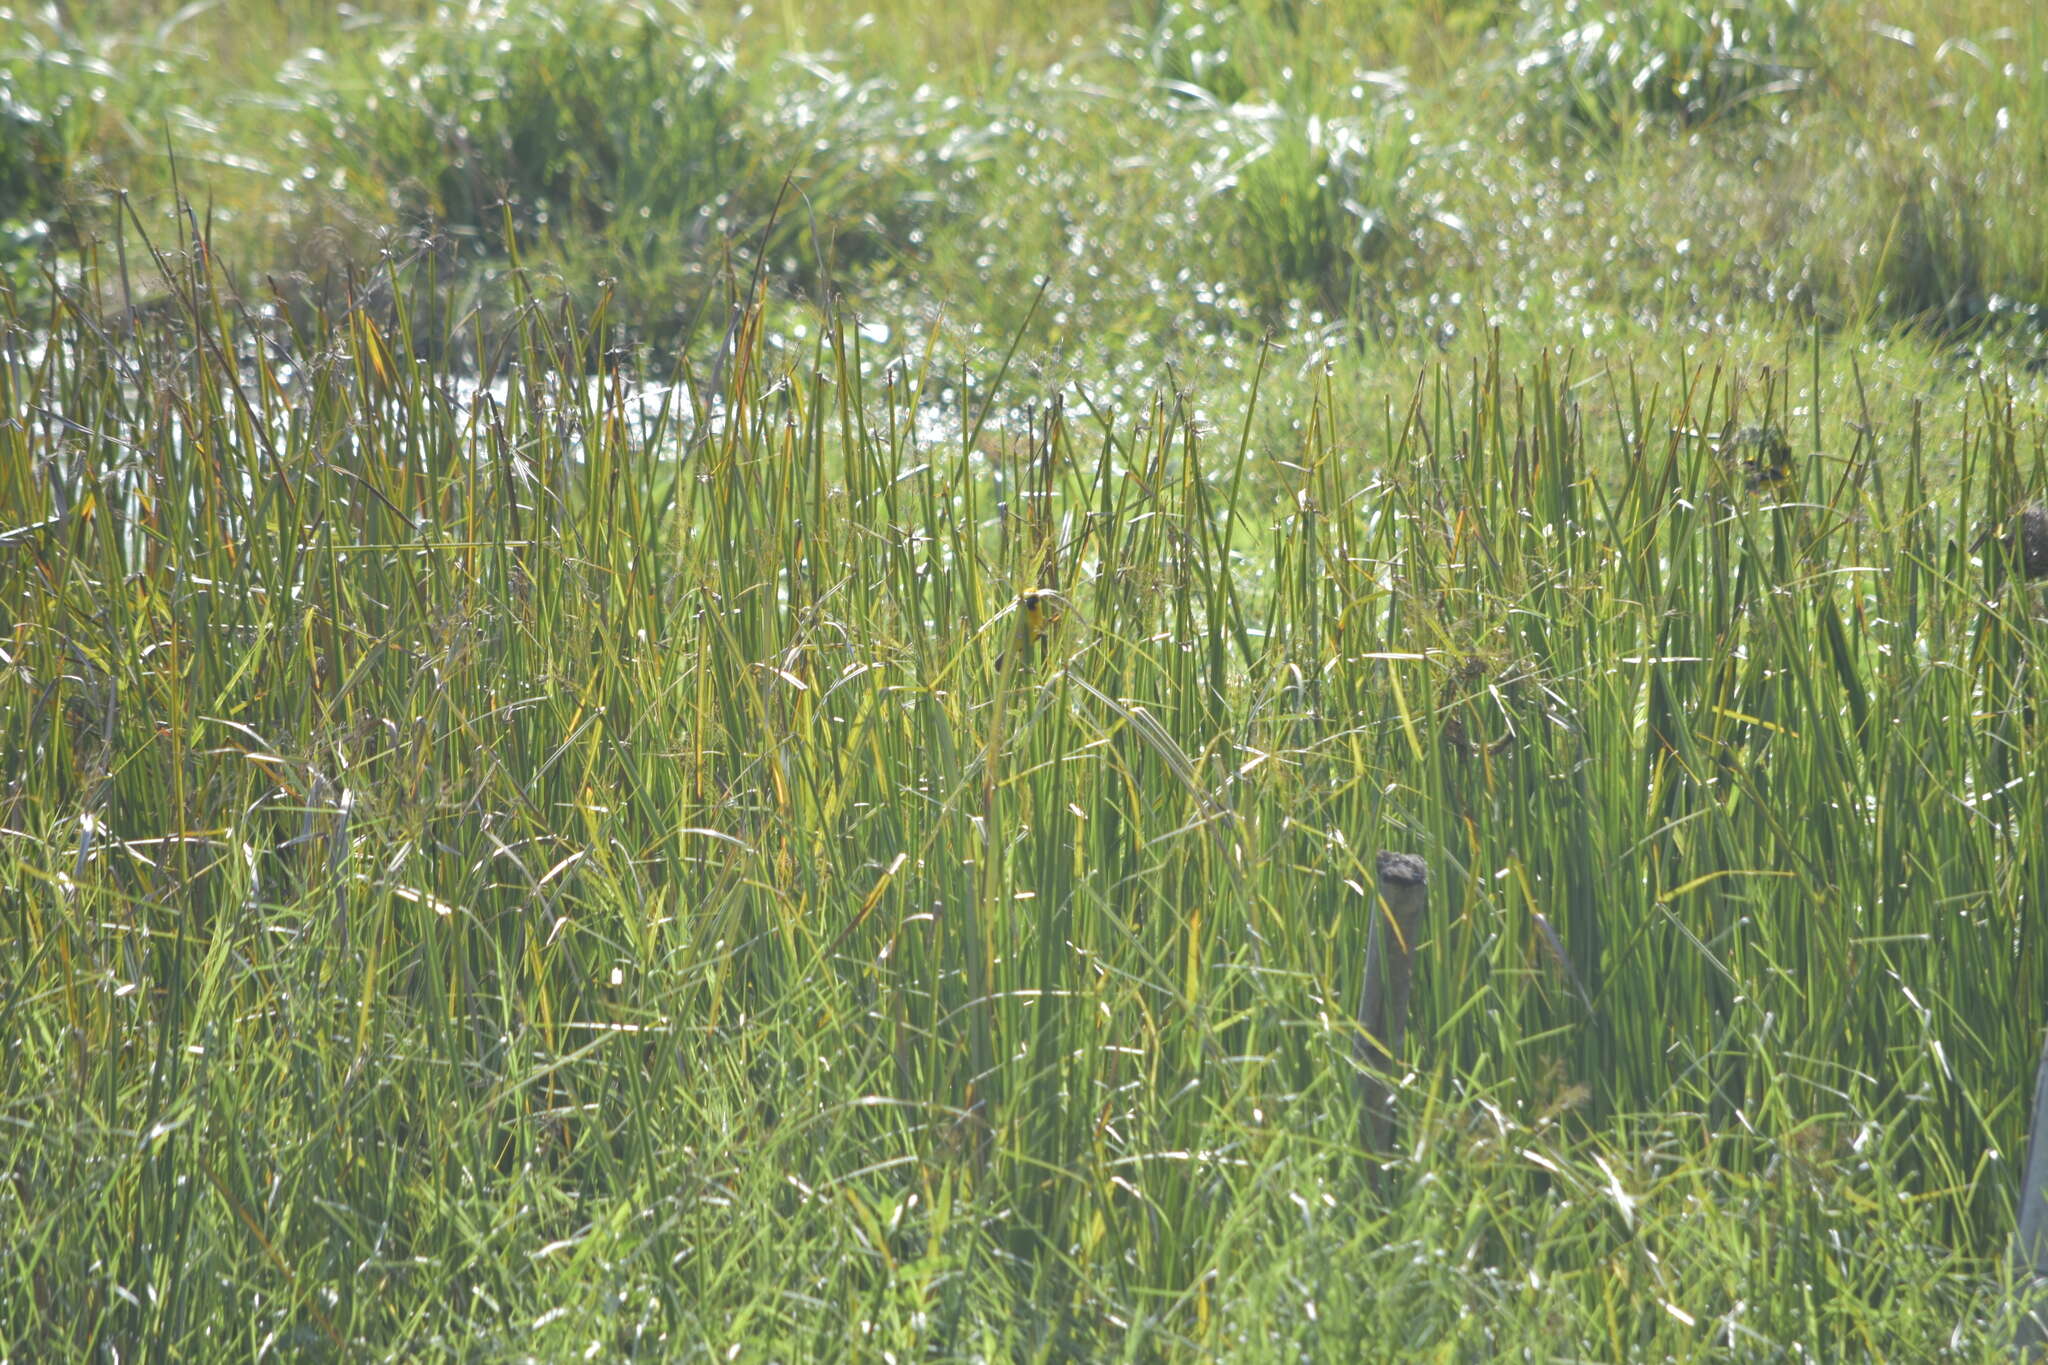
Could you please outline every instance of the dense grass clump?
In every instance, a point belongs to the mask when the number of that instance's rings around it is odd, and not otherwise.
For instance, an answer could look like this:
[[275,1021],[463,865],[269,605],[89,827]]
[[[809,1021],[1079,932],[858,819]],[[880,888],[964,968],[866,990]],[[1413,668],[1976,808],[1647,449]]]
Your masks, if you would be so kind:
[[364,184],[392,186],[397,215],[490,243],[501,242],[506,218],[523,237],[552,227],[564,237],[603,232],[618,222],[636,220],[670,240],[701,245],[735,229],[721,214],[765,213],[767,204],[736,204],[732,190],[751,183],[740,113],[745,100],[730,54],[674,26],[684,15],[584,6],[515,6],[487,9],[460,25],[411,25],[361,69],[318,79],[310,66],[299,77],[328,120],[318,158]]
[[1350,118],[1301,117],[1275,107],[1237,110],[1218,118],[1213,135],[1229,161],[1217,187],[1232,209],[1226,229],[1242,257],[1260,261],[1269,284],[1261,300],[1269,309],[1306,295],[1337,316],[1353,313],[1374,265],[1398,251],[1417,248],[1420,216],[1412,188],[1419,158],[1406,119],[1382,113]]
[[[1988,1353],[2006,1337],[2004,1262],[2039,1014],[2045,604],[2004,524],[2043,479],[2039,415],[1992,386],[1949,408],[1835,408],[1819,370],[1510,371],[1492,348],[1421,376],[1361,445],[1337,444],[1321,401],[1278,450],[1202,424],[1170,386],[1131,407],[1010,388],[1004,359],[881,350],[839,316],[749,308],[663,385],[564,363],[615,351],[580,318],[534,303],[475,374],[428,362],[410,310],[266,321],[211,265],[161,257],[177,314],[106,325],[98,263],[46,314],[11,310],[0,342],[1,878],[6,1130],[0,1352],[13,1357],[542,1355],[1345,1356],[1374,1341],[1470,1358]],[[1361,1149],[1350,1019],[1379,845],[1422,853],[1434,871],[1395,1150]]]
[[1585,134],[1597,138],[1623,138],[1649,132],[1658,122],[1679,130],[1743,116],[1756,104],[1797,94],[1809,76],[1822,38],[1807,6],[1795,0],[1738,0],[1726,5],[1701,5],[1675,0],[1610,8],[1574,0],[1557,0],[1527,7],[1517,72],[1538,117],[1560,115]]

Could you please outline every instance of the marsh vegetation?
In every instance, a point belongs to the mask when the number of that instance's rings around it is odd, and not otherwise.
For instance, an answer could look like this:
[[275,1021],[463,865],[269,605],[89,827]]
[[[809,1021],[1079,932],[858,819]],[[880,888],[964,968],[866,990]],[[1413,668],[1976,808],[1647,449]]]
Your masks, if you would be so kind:
[[[0,1359],[1303,1359],[1991,1359],[2012,1339],[2009,1242],[2044,1000],[2046,586],[2032,576],[2048,464],[2039,398],[2048,292],[2048,21],[1993,2],[1641,4],[1618,16],[1570,1],[952,6],[864,6],[50,7],[0,15]],[[1421,856],[1430,886],[1386,1151],[1361,1144],[1359,996],[1381,847]]]

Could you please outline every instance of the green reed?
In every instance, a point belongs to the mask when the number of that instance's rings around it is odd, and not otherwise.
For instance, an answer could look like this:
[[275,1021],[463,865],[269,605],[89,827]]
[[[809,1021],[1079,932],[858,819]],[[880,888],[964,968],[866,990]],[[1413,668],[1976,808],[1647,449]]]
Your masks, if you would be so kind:
[[[532,295],[459,373],[429,272],[392,269],[379,303],[290,321],[233,292],[205,252],[128,240],[176,304],[158,320],[102,314],[84,288],[8,314],[0,349],[0,730],[6,1257],[0,1261],[0,1354],[27,1356],[818,1356],[1331,1355],[1393,1341],[1454,1358],[1990,1351],[2039,1019],[2043,601],[1986,531],[2042,486],[2039,417],[1990,384],[1957,409],[1832,408],[1819,350],[1764,371],[1504,365],[1498,341],[1390,398],[1369,446],[1339,438],[1326,386],[1283,449],[1206,421],[1169,385],[1133,406],[1023,389],[1002,356],[880,355],[836,314],[764,308],[744,281],[673,373],[611,358],[608,324]],[[1433,869],[1395,1156],[1359,1151],[1351,1026],[1380,846],[1421,853]],[[1744,429],[1778,429],[1796,453],[1782,481],[1744,467]]]

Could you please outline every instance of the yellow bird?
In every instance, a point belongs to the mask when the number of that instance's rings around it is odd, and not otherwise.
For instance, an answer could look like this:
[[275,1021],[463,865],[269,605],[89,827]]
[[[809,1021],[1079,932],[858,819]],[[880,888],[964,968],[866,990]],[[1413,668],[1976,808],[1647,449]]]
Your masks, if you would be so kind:
[[1769,424],[1744,428],[1735,434],[1729,444],[1730,453],[1743,454],[1742,465],[1746,478],[1746,486],[1751,490],[1786,487],[1794,481],[1793,448],[1780,428]]
[[[1017,637],[1027,663],[1033,656],[1032,645],[1044,642],[1061,615],[1061,599],[1058,590],[1050,588],[1033,588],[1020,593],[1016,601],[1018,620]],[[1000,667],[1007,657],[1007,652],[996,659]]]
[[1033,641],[1042,641],[1060,616],[1059,594],[1055,588],[1034,588],[1020,594],[1019,603],[1024,616],[1026,630]]

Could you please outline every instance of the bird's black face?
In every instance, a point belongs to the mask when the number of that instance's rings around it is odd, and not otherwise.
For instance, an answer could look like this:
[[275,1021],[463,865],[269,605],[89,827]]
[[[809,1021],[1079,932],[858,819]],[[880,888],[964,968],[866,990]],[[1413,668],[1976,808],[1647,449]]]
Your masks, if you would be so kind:
[[1020,604],[1024,613],[1027,628],[1032,639],[1040,641],[1059,617],[1059,596],[1056,590],[1040,588],[1028,590],[1020,595]]

